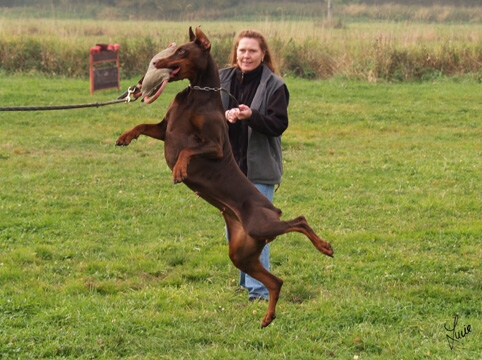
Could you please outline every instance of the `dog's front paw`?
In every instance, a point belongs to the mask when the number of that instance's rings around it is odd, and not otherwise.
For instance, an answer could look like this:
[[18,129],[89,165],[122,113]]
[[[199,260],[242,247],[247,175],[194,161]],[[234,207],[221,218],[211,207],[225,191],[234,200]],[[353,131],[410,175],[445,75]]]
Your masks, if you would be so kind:
[[135,133],[132,131],[128,131],[124,133],[117,139],[117,140],[115,144],[117,146],[127,146],[130,144],[133,139],[137,139],[139,135]]
[[187,173],[184,169],[184,171],[177,166],[175,166],[173,170],[173,180],[174,184],[177,184],[183,182],[187,176]]
[[184,181],[187,177],[187,169],[189,161],[189,156],[187,156],[187,152],[185,148],[179,155],[177,161],[172,170],[174,184],[176,184]]
[[180,183],[184,181],[187,177],[187,166],[183,166],[182,162],[180,163],[178,162],[174,167],[172,173],[173,171],[173,178],[174,184]]

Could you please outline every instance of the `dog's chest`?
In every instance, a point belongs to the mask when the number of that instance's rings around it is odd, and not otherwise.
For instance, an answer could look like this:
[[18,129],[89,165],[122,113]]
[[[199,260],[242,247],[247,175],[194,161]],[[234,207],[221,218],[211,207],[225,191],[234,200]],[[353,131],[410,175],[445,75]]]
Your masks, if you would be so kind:
[[182,116],[177,115],[176,118],[171,118],[168,124],[165,135],[164,146],[165,158],[168,166],[172,169],[177,161],[180,152],[184,149],[191,148],[200,144],[201,143],[198,129],[194,127],[186,114]]

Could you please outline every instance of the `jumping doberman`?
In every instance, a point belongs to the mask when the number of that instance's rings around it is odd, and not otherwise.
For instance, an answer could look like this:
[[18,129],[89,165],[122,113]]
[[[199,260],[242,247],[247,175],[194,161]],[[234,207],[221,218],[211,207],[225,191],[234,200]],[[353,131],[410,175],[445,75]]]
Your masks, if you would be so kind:
[[269,291],[269,300],[267,312],[262,321],[262,327],[269,325],[276,318],[275,311],[283,281],[269,272],[262,266],[259,257],[264,246],[280,235],[290,232],[299,232],[307,236],[314,246],[323,254],[333,256],[331,245],[316,235],[303,216],[287,221],[280,220],[282,212],[260,193],[240,170],[233,157],[228,135],[228,129],[220,93],[220,80],[217,66],[210,53],[211,43],[198,26],[194,31],[189,27],[190,42],[179,46],[172,46],[156,56],[150,65],[150,74],[156,73],[153,67],[163,71],[164,75],[158,76],[157,82],[152,80],[154,75],[145,76],[143,81],[149,80],[151,88],[141,90],[152,103],[150,96],[155,92],[154,99],[160,95],[167,82],[189,79],[190,85],[178,94],[170,105],[164,118],[159,124],[141,124],[122,134],[115,144],[119,146],[128,146],[132,140],[144,135],[164,141],[165,159],[173,174],[174,183],[183,182],[199,196],[220,210],[226,224],[229,242],[229,256],[236,267],[264,284]]

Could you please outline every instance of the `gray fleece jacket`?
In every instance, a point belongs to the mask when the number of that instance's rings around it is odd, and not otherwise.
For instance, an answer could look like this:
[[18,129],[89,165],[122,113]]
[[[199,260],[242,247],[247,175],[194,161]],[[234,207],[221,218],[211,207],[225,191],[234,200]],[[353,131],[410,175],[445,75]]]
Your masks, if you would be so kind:
[[[250,181],[254,183],[269,184],[280,184],[283,172],[282,156],[281,136],[271,136],[264,134],[249,127],[248,132],[247,163],[247,176]],[[289,102],[289,93],[286,88],[285,84],[281,78],[275,74],[267,67],[263,66],[263,70],[259,85],[250,106],[253,111],[257,111],[262,116],[266,116],[271,96],[283,86],[285,90],[286,97],[286,101]],[[233,67],[220,70],[221,87],[230,91],[236,68]],[[224,92],[221,92],[222,99],[225,110],[227,110],[229,105],[229,95]]]

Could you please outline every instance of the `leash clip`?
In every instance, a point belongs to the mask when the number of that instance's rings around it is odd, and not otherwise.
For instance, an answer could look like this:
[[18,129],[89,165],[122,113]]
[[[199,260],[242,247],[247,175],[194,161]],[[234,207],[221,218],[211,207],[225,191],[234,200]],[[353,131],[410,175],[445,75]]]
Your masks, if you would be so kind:
[[117,98],[119,101],[122,100],[126,103],[137,100],[138,96],[134,95],[138,93],[140,94],[141,91],[137,86],[133,85],[129,87],[127,91]]
[[133,100],[132,100],[131,95],[135,93],[137,91],[139,91],[140,90],[136,87],[138,86],[133,85],[128,88],[126,97],[125,98],[125,102],[128,103],[134,101],[138,99],[135,97],[133,97]]

